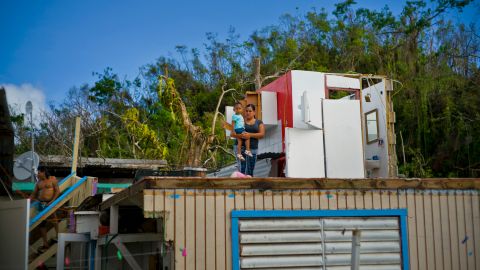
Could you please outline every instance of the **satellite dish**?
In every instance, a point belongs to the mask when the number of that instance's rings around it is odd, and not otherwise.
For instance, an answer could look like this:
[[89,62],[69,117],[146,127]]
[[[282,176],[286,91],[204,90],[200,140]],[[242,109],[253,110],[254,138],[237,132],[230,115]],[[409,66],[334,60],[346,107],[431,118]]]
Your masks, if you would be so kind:
[[15,161],[13,171],[14,175],[17,180],[24,181],[31,178],[32,173],[35,174],[35,169],[38,167],[39,163],[39,157],[37,153],[33,152],[33,161],[32,158],[32,151],[29,151],[24,153],[17,157]]
[[26,106],[26,112],[27,114],[31,114],[32,112],[33,106],[31,101],[27,101]]

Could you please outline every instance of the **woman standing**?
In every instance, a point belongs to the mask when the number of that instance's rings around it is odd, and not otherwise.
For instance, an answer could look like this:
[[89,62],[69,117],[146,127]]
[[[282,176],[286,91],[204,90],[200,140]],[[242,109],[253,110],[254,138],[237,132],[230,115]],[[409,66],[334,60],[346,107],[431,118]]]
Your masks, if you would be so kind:
[[237,158],[237,166],[240,170],[241,173],[253,176],[253,172],[255,167],[258,150],[258,145],[259,139],[263,138],[265,134],[265,129],[264,125],[262,121],[255,118],[256,114],[256,109],[254,104],[248,104],[245,108],[245,132],[241,134],[237,134],[233,130],[231,136],[237,139],[235,140],[234,149],[235,156],[237,156],[237,140],[242,139],[250,140],[250,148],[252,156],[245,155],[245,144],[243,144],[242,149],[242,155],[245,159],[245,161],[241,161],[241,160]]

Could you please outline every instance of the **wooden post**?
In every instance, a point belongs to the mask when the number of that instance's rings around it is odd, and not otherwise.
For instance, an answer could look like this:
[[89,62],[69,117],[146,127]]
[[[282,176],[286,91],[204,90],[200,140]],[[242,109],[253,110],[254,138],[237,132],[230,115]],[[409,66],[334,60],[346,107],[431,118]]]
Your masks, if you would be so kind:
[[75,124],[75,130],[74,145],[72,159],[72,163],[71,172],[76,174],[77,168],[78,154],[80,135],[80,123],[81,119],[80,117],[76,117]]
[[110,208],[110,234],[117,234],[118,232],[118,223],[119,213],[119,209],[118,205],[112,205]]

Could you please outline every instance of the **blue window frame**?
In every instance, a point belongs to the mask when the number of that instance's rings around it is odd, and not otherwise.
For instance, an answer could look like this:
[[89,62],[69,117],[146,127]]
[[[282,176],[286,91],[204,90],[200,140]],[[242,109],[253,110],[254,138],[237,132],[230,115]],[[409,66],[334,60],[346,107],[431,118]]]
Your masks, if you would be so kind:
[[409,270],[408,238],[407,231],[407,209],[393,209],[389,210],[267,210],[263,211],[255,210],[232,210],[231,215],[232,257],[233,270],[240,270],[239,243],[239,225],[238,223],[240,218],[276,218],[280,217],[284,218],[303,217],[317,217],[321,218],[328,217],[398,217],[400,222],[401,253],[403,270]]

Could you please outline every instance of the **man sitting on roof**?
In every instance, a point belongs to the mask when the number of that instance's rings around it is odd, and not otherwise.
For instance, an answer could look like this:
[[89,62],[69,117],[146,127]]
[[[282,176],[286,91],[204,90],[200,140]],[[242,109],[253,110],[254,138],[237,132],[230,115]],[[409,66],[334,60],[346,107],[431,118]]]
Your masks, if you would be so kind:
[[[50,175],[48,171],[45,167],[41,166],[38,169],[38,181],[35,186],[34,190],[30,197],[31,201],[39,201],[39,204],[36,205],[38,212],[42,211],[56,199],[60,196],[60,192],[57,181],[55,177]],[[42,222],[39,226],[41,235],[43,239],[43,247],[40,248],[39,252],[41,253],[48,249],[49,245],[47,237],[47,232],[46,221],[42,221]],[[52,216],[54,221],[53,223],[55,228],[56,233],[58,236],[58,223],[56,222],[57,218],[54,212]]]

